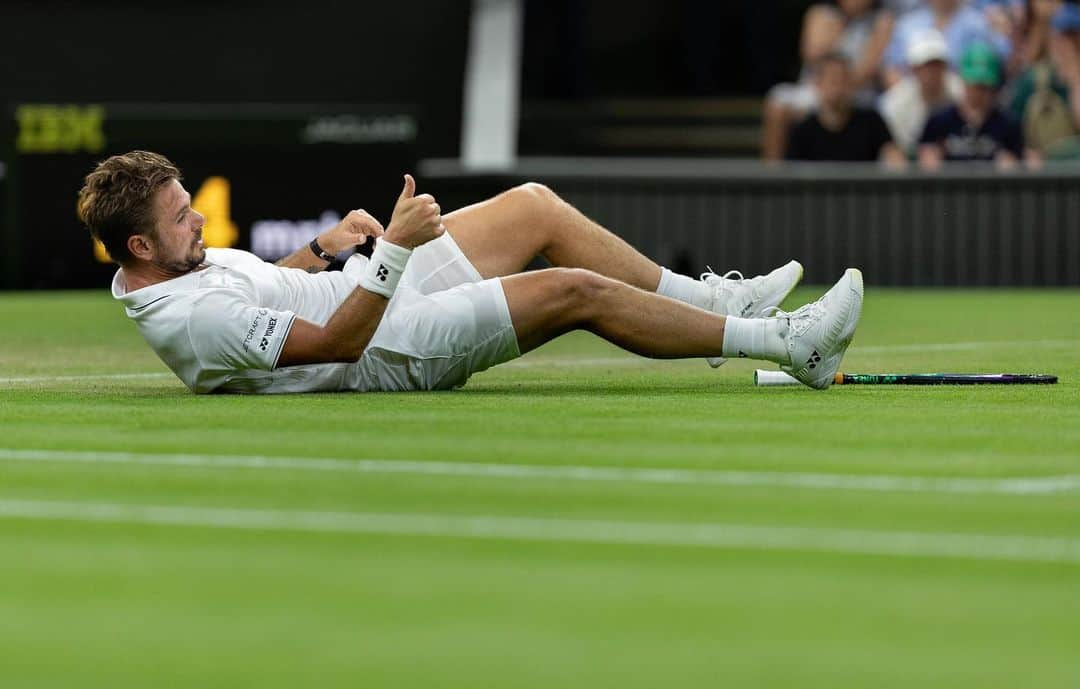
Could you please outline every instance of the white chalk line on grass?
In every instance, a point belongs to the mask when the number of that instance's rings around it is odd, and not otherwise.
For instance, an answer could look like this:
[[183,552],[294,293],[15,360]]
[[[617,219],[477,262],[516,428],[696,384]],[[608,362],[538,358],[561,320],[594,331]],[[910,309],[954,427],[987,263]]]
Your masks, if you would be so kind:
[[[1024,341],[997,341],[887,345],[856,346],[852,351],[866,353],[940,352],[954,351],[965,351],[989,348],[1023,346],[1029,348],[1074,346],[1074,342],[1067,340],[1056,340],[1047,339]],[[623,356],[575,358],[571,357],[527,357],[504,364],[499,368],[582,367],[631,366],[645,365],[653,360],[624,354]],[[176,377],[170,372],[149,372],[145,373],[104,373],[79,375],[0,377],[0,384],[25,384],[106,380],[168,379]]]
[[397,514],[196,507],[26,500],[0,500],[0,519],[46,520],[280,532],[313,532],[545,542],[640,545],[778,551],[802,551],[873,555],[1060,563],[1080,563],[1080,539],[979,534],[898,532],[807,527],[780,527],[714,523],[710,524],[607,521],[430,514]]
[[176,378],[172,373],[162,372],[158,373],[138,373],[69,375],[55,376],[37,376],[0,378],[0,384],[33,383],[60,382],[72,382],[102,380],[127,380]]
[[1080,475],[1038,476],[983,478],[733,471],[660,468],[512,464],[492,463],[240,455],[169,454],[95,451],[76,451],[0,448],[0,461],[183,467],[217,469],[277,470],[350,474],[415,475],[496,479],[629,483],[634,484],[701,485],[736,487],[764,487],[905,493],[1032,495],[1049,495],[1080,491]]

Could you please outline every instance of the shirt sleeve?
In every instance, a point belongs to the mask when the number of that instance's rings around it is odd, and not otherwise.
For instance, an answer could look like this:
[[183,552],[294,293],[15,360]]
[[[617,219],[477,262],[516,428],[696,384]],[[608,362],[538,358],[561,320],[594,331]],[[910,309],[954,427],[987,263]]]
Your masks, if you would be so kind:
[[897,23],[890,40],[883,54],[882,59],[883,66],[894,68],[906,68],[906,57],[907,39],[910,32],[904,19],[900,19]]
[[213,291],[198,300],[188,318],[188,333],[193,350],[204,368],[226,370],[256,369],[269,371],[275,368],[295,317],[295,313],[270,309],[250,303],[240,294],[227,290]]
[[877,151],[879,157],[883,147],[887,144],[893,142],[893,138],[887,125],[882,116],[876,110],[868,110],[867,114],[872,146],[873,150]]
[[940,114],[930,115],[919,138],[919,144],[938,144],[945,136],[943,129],[943,119]]
[[1019,122],[1010,117],[1006,114],[1003,119],[1005,120],[1005,136],[1004,147],[1019,159],[1023,160],[1024,152],[1024,145],[1022,129]]
[[789,136],[785,153],[785,159],[790,161],[807,160],[807,153],[805,143],[807,132],[807,120],[804,120],[791,129]]

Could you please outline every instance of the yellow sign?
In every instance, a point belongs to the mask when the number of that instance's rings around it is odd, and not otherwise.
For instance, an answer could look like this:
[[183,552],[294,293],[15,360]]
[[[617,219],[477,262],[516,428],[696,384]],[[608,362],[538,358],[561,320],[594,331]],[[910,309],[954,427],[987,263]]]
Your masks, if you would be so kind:
[[23,154],[99,152],[105,148],[105,139],[103,129],[105,110],[103,106],[97,105],[82,106],[74,105],[20,105],[14,113],[18,124],[18,132],[16,140],[16,151]]
[[[239,232],[230,215],[230,183],[225,177],[213,176],[205,180],[192,199],[192,208],[206,218],[202,229],[204,245],[208,247],[229,248],[235,245],[239,238]],[[100,262],[108,264],[111,260],[103,244],[95,239],[94,244],[94,258]]]

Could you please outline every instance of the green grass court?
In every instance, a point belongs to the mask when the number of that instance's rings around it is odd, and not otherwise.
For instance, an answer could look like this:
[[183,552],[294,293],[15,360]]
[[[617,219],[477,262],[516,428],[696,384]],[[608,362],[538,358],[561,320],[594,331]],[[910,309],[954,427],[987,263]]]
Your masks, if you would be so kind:
[[[654,362],[625,355],[588,335],[573,336],[473,379],[464,390],[437,394],[325,395],[249,398],[192,395],[161,365],[107,293],[0,294],[0,685],[6,689],[391,687],[610,688],[710,687],[1064,689],[1080,682],[1080,291],[886,290],[868,286],[862,325],[843,367],[848,372],[903,371],[1048,372],[1062,377],[1056,387],[755,389],[752,362],[735,361],[714,372],[702,362]],[[816,298],[820,290],[801,290],[790,303]]]

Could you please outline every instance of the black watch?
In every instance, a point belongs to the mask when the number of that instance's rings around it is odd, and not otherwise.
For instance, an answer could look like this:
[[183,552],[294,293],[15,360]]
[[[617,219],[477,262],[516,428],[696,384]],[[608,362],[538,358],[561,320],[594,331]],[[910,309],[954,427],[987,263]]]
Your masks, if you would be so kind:
[[317,237],[312,239],[309,245],[310,250],[319,258],[325,261],[331,262],[337,257],[324,251],[317,241]]

